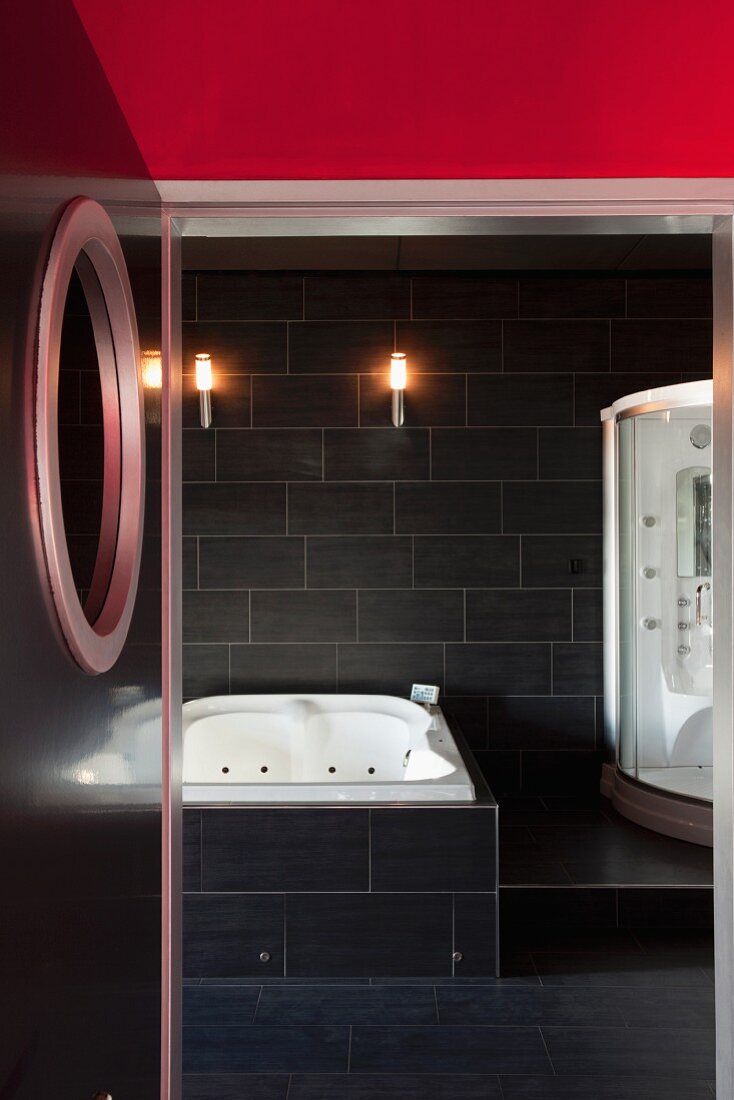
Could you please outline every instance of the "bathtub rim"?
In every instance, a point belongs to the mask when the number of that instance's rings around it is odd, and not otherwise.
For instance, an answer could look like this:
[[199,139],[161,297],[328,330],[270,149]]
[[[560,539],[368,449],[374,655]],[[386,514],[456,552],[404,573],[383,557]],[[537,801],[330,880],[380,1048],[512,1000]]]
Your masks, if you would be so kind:
[[297,800],[279,799],[235,802],[200,800],[183,801],[184,808],[198,808],[230,810],[238,808],[277,808],[306,809],[310,807],[329,808],[381,808],[385,807],[418,809],[439,807],[465,809],[476,806],[499,810],[499,806],[469,746],[458,722],[454,716],[446,713],[439,703],[437,709],[441,714],[454,740],[463,764],[474,787],[475,799],[468,801],[440,799],[410,800],[388,800],[384,801],[364,800],[337,801],[333,800]]

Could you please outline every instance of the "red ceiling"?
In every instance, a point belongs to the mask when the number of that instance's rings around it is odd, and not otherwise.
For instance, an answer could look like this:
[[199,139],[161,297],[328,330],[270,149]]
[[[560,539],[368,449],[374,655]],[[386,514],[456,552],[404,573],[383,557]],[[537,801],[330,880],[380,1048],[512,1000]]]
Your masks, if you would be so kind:
[[734,67],[730,56],[734,33],[734,4],[727,0],[418,0],[127,0],[121,5],[105,0],[73,0],[154,179],[343,178],[734,176]]

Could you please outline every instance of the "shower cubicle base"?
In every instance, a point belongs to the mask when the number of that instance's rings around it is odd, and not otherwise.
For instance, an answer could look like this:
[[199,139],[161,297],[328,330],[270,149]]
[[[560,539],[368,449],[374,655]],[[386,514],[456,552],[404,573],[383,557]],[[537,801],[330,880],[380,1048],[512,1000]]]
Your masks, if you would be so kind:
[[711,802],[683,796],[679,794],[652,788],[627,776],[612,765],[604,763],[600,787],[602,794],[611,800],[614,807],[623,816],[642,826],[672,837],[709,847],[713,846],[713,808]]

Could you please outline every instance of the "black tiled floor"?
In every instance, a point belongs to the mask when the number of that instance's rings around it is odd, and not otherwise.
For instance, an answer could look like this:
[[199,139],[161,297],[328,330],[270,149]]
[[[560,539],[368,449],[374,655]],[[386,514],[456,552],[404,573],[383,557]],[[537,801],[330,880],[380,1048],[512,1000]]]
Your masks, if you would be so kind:
[[650,886],[712,886],[713,878],[711,849],[660,835],[630,822],[616,813],[606,799],[563,800],[540,797],[536,800],[525,798],[502,800],[500,811],[500,882],[505,885]]
[[519,942],[503,959],[503,978],[496,981],[443,979],[405,982],[302,982],[286,979],[264,985],[208,982],[185,988],[185,1100],[245,1100],[363,1100],[380,1097],[409,1100],[639,1100],[705,1100],[712,1095],[713,1033],[712,933],[701,930],[559,929],[530,935],[524,951]]
[[[603,800],[593,798],[517,796],[502,804],[504,881],[526,882],[523,890],[505,884],[506,914],[513,918],[503,935],[502,979],[438,978],[387,981],[279,978],[266,983],[253,977],[205,981],[185,987],[185,1100],[242,1100],[391,1100],[706,1100],[713,1095],[713,936],[706,928],[637,928],[633,920],[610,922],[610,913],[648,916],[647,891],[634,883],[663,881],[670,887],[668,923],[675,925],[700,914],[693,896],[708,895],[711,852],[642,830],[618,817]],[[545,918],[526,924],[513,920],[533,891],[544,894]]]

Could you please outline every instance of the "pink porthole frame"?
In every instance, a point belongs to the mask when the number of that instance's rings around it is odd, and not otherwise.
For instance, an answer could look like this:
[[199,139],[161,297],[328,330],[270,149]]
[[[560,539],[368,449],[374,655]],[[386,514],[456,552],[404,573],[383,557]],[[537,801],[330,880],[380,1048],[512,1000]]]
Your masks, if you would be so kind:
[[[60,627],[73,658],[87,674],[100,674],[110,669],[118,658],[126,640],[136,598],[142,548],[145,477],[145,435],[138,334],[130,282],[120,243],[110,218],[99,204],[84,197],[73,200],[64,210],[53,238],[42,287],[37,342],[35,393],[35,455],[41,532],[48,578]],[[83,608],[76,590],[67,543],[62,503],[58,435],[58,398],[61,336],[67,292],[75,267],[81,281],[92,322],[101,382],[104,440],[103,498],[99,541],[89,594]]]

